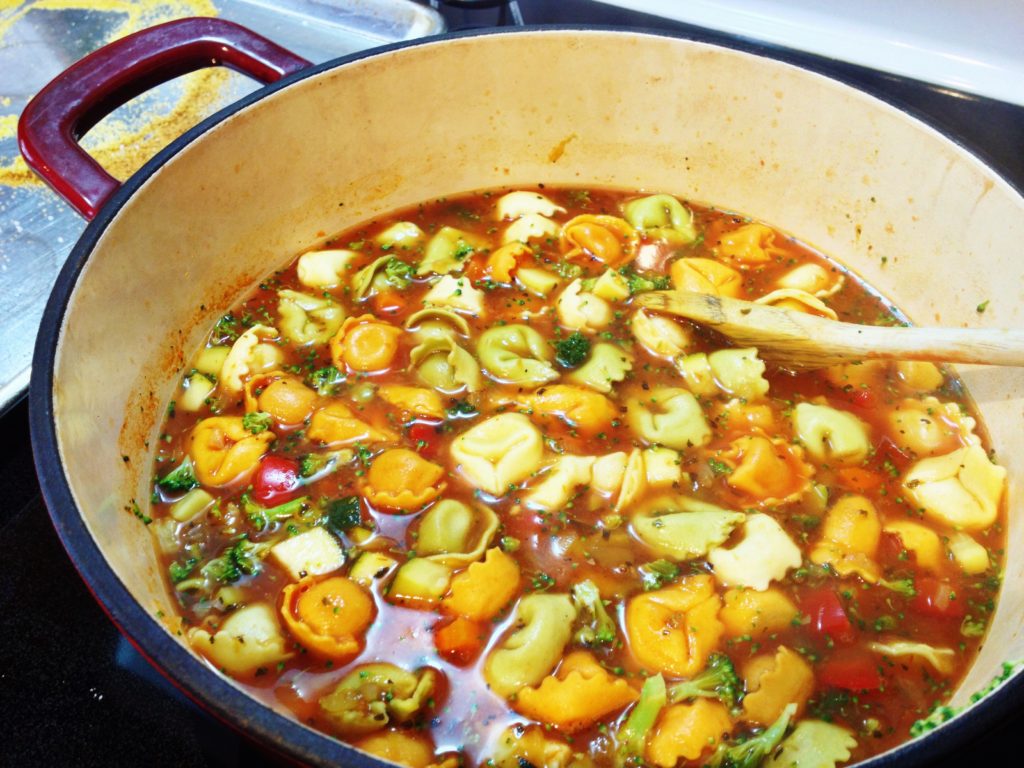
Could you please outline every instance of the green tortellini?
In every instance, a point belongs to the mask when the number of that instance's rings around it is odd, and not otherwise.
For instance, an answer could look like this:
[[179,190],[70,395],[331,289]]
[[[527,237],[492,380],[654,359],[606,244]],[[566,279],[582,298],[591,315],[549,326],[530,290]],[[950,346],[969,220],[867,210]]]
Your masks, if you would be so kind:
[[400,724],[412,723],[420,717],[429,706],[439,679],[439,673],[430,667],[423,668],[414,673],[392,664],[380,662],[360,666],[348,673],[333,690],[319,701],[320,710],[339,734],[347,736],[361,735],[383,729],[393,721]]
[[436,503],[422,518],[417,531],[415,550],[419,557],[439,562],[451,568],[464,567],[482,558],[499,525],[499,521],[492,508],[481,505],[471,507],[457,500],[445,499]]
[[697,395],[708,397],[721,393],[747,400],[759,399],[768,393],[769,385],[764,377],[765,363],[760,359],[756,348],[721,349],[710,354],[698,353],[679,358],[675,362],[688,388]]
[[538,332],[523,323],[492,327],[480,335],[477,345],[477,354],[486,372],[496,381],[526,387],[536,387],[558,378],[558,373],[551,363],[554,357],[553,349]]
[[849,465],[859,463],[867,457],[870,449],[868,426],[854,415],[828,406],[809,403],[800,403],[794,409],[793,420],[796,437],[814,459],[820,462]]
[[419,276],[434,273],[444,275],[454,272],[461,272],[465,265],[468,257],[478,250],[486,247],[486,243],[479,237],[445,225],[428,242],[425,248],[424,256],[415,273]]
[[411,331],[419,341],[429,338],[436,338],[458,334],[467,338],[470,334],[469,325],[465,318],[451,310],[440,307],[428,307],[414,313],[408,317],[405,323],[405,328]]
[[642,399],[634,397],[627,400],[627,420],[634,434],[648,442],[680,450],[690,447],[705,445],[711,438],[711,431],[702,409],[695,396],[687,390],[679,388],[661,387],[653,390]]
[[479,365],[471,354],[456,343],[453,335],[448,334],[426,339],[410,351],[411,368],[415,370],[419,379],[424,383],[445,394],[454,394],[465,389],[471,392],[479,391],[483,385]]
[[576,610],[568,594],[538,594],[534,593],[521,598],[515,609],[514,626],[522,627],[507,638],[486,660],[483,671],[484,677],[491,689],[499,695],[507,698],[524,687],[538,684],[557,664],[571,636]]
[[328,297],[317,297],[291,290],[280,290],[279,294],[278,313],[280,317],[279,329],[286,338],[298,345],[302,346],[314,343],[319,344],[326,344],[340,327],[344,319],[344,312],[341,306]]
[[684,245],[696,241],[697,233],[693,221],[692,213],[675,198],[667,194],[658,194],[630,201],[624,207],[624,217],[635,229],[642,230],[657,237],[661,237],[676,245]]
[[582,385],[606,394],[611,392],[614,384],[622,381],[632,369],[633,363],[631,354],[614,344],[602,342],[593,346],[590,357],[583,365],[566,375],[565,379],[573,383]]
[[725,542],[735,527],[744,521],[746,515],[694,499],[683,497],[666,497],[646,505],[646,510],[635,515],[631,522],[636,535],[648,546],[660,555],[682,561],[706,556],[710,550]]
[[389,287],[400,289],[407,287],[412,282],[411,274],[413,270],[411,265],[391,255],[386,255],[377,259],[357,272],[353,278],[351,286],[352,294],[355,300],[359,301],[365,298],[374,290],[382,290]]

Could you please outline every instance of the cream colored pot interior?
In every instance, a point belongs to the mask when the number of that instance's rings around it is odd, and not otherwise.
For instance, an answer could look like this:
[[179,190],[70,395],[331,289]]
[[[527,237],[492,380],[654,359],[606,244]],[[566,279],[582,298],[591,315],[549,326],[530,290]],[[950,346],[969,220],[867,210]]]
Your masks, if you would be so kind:
[[[326,236],[392,208],[471,189],[537,183],[617,186],[672,193],[765,219],[844,261],[921,324],[1023,326],[1020,243],[1024,242],[1024,200],[967,153],[905,115],[841,85],[773,61],[684,41],[625,33],[553,31],[457,38],[376,55],[308,78],[233,115],[178,154],[137,191],[100,239],[70,302],[57,358],[54,407],[63,462],[83,516],[119,575],[150,613],[169,608],[148,532],[124,507],[147,496],[152,441],[182,366],[213,322],[253,282]],[[1009,566],[994,628],[957,700],[989,681],[1004,659],[1023,657],[1024,557],[1019,482],[1010,480]],[[1011,478],[1024,477],[1024,373],[1007,369],[963,371]]]

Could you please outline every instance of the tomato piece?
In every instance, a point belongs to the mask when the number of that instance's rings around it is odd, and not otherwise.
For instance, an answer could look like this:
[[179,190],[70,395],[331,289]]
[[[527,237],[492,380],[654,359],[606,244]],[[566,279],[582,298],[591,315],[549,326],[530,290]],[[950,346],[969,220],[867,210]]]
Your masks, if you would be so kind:
[[825,686],[854,691],[877,690],[882,686],[884,679],[879,671],[878,658],[864,651],[848,649],[842,651],[820,663],[816,669],[816,676],[819,683]]
[[438,430],[439,424],[428,422],[415,422],[408,429],[407,435],[414,443],[413,448],[425,458],[430,459],[436,457],[439,451],[441,435]]
[[862,494],[874,492],[884,483],[885,478],[881,473],[858,467],[846,467],[836,471],[837,480],[845,489]]
[[923,615],[943,618],[960,619],[966,614],[966,607],[963,600],[957,598],[955,589],[949,584],[932,577],[923,577],[917,579],[915,583],[916,594],[911,603],[912,610]]
[[834,641],[846,643],[855,640],[855,631],[835,590],[830,587],[821,587],[805,593],[800,600],[802,610],[809,618],[809,626],[820,634],[831,637]]
[[901,473],[909,466],[912,461],[912,457],[903,451],[888,437],[883,437],[879,443],[876,451],[876,455],[884,467],[884,461],[888,460],[896,471]]
[[283,503],[292,499],[300,486],[299,467],[295,460],[276,455],[265,455],[261,461],[253,482],[253,496],[260,504],[269,505]]

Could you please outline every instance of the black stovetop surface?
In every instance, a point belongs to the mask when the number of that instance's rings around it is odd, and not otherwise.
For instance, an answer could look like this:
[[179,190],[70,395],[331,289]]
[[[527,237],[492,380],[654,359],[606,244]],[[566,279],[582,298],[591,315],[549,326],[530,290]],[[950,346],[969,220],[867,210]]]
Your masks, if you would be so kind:
[[[0,419],[0,708],[4,733],[0,741],[0,766],[193,766],[197,768],[262,768],[279,763],[193,705],[151,668],[111,624],[76,573],[51,526],[40,495],[29,447],[27,400],[22,400]],[[601,24],[674,30],[697,39],[743,47],[814,69],[852,84],[915,113],[980,156],[1020,189],[1024,189],[1024,108],[954,92],[814,56],[764,46],[692,27],[583,0],[519,0],[518,7],[526,24]],[[1015,764],[1015,732],[1024,726],[1024,710],[1008,713],[1001,726],[979,736],[970,745],[934,764],[942,768],[967,764]],[[499,8],[442,7],[452,29],[513,22],[515,14]]]

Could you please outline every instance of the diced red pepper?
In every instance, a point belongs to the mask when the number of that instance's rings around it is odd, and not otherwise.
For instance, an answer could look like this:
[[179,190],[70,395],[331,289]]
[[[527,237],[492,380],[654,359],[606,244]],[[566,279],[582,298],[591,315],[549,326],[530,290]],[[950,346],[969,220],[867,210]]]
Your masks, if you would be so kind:
[[923,615],[943,618],[962,618],[966,613],[966,607],[962,599],[958,599],[955,589],[949,584],[932,577],[923,577],[917,579],[915,583],[916,594],[911,603],[912,610]]
[[414,442],[414,447],[424,458],[433,459],[439,452],[441,435],[438,431],[438,423],[416,422],[408,428],[408,437]]
[[853,691],[876,690],[882,686],[884,679],[879,670],[879,659],[868,652],[854,649],[844,649],[819,664],[816,669],[816,678],[821,685]]
[[911,456],[904,452],[888,437],[883,437],[877,446],[876,455],[884,464],[885,459],[889,461],[894,469],[901,473],[908,467],[912,460]]
[[283,503],[292,499],[300,486],[299,468],[297,461],[277,455],[265,455],[261,461],[253,482],[253,495],[256,501],[265,505],[271,505]]
[[854,391],[850,399],[853,405],[860,408],[869,409],[873,408],[877,402],[877,397],[872,389],[860,388]]
[[838,642],[852,642],[855,638],[855,631],[835,590],[830,587],[821,587],[804,593],[800,601],[802,611],[809,617],[809,626],[820,634],[827,636]]

